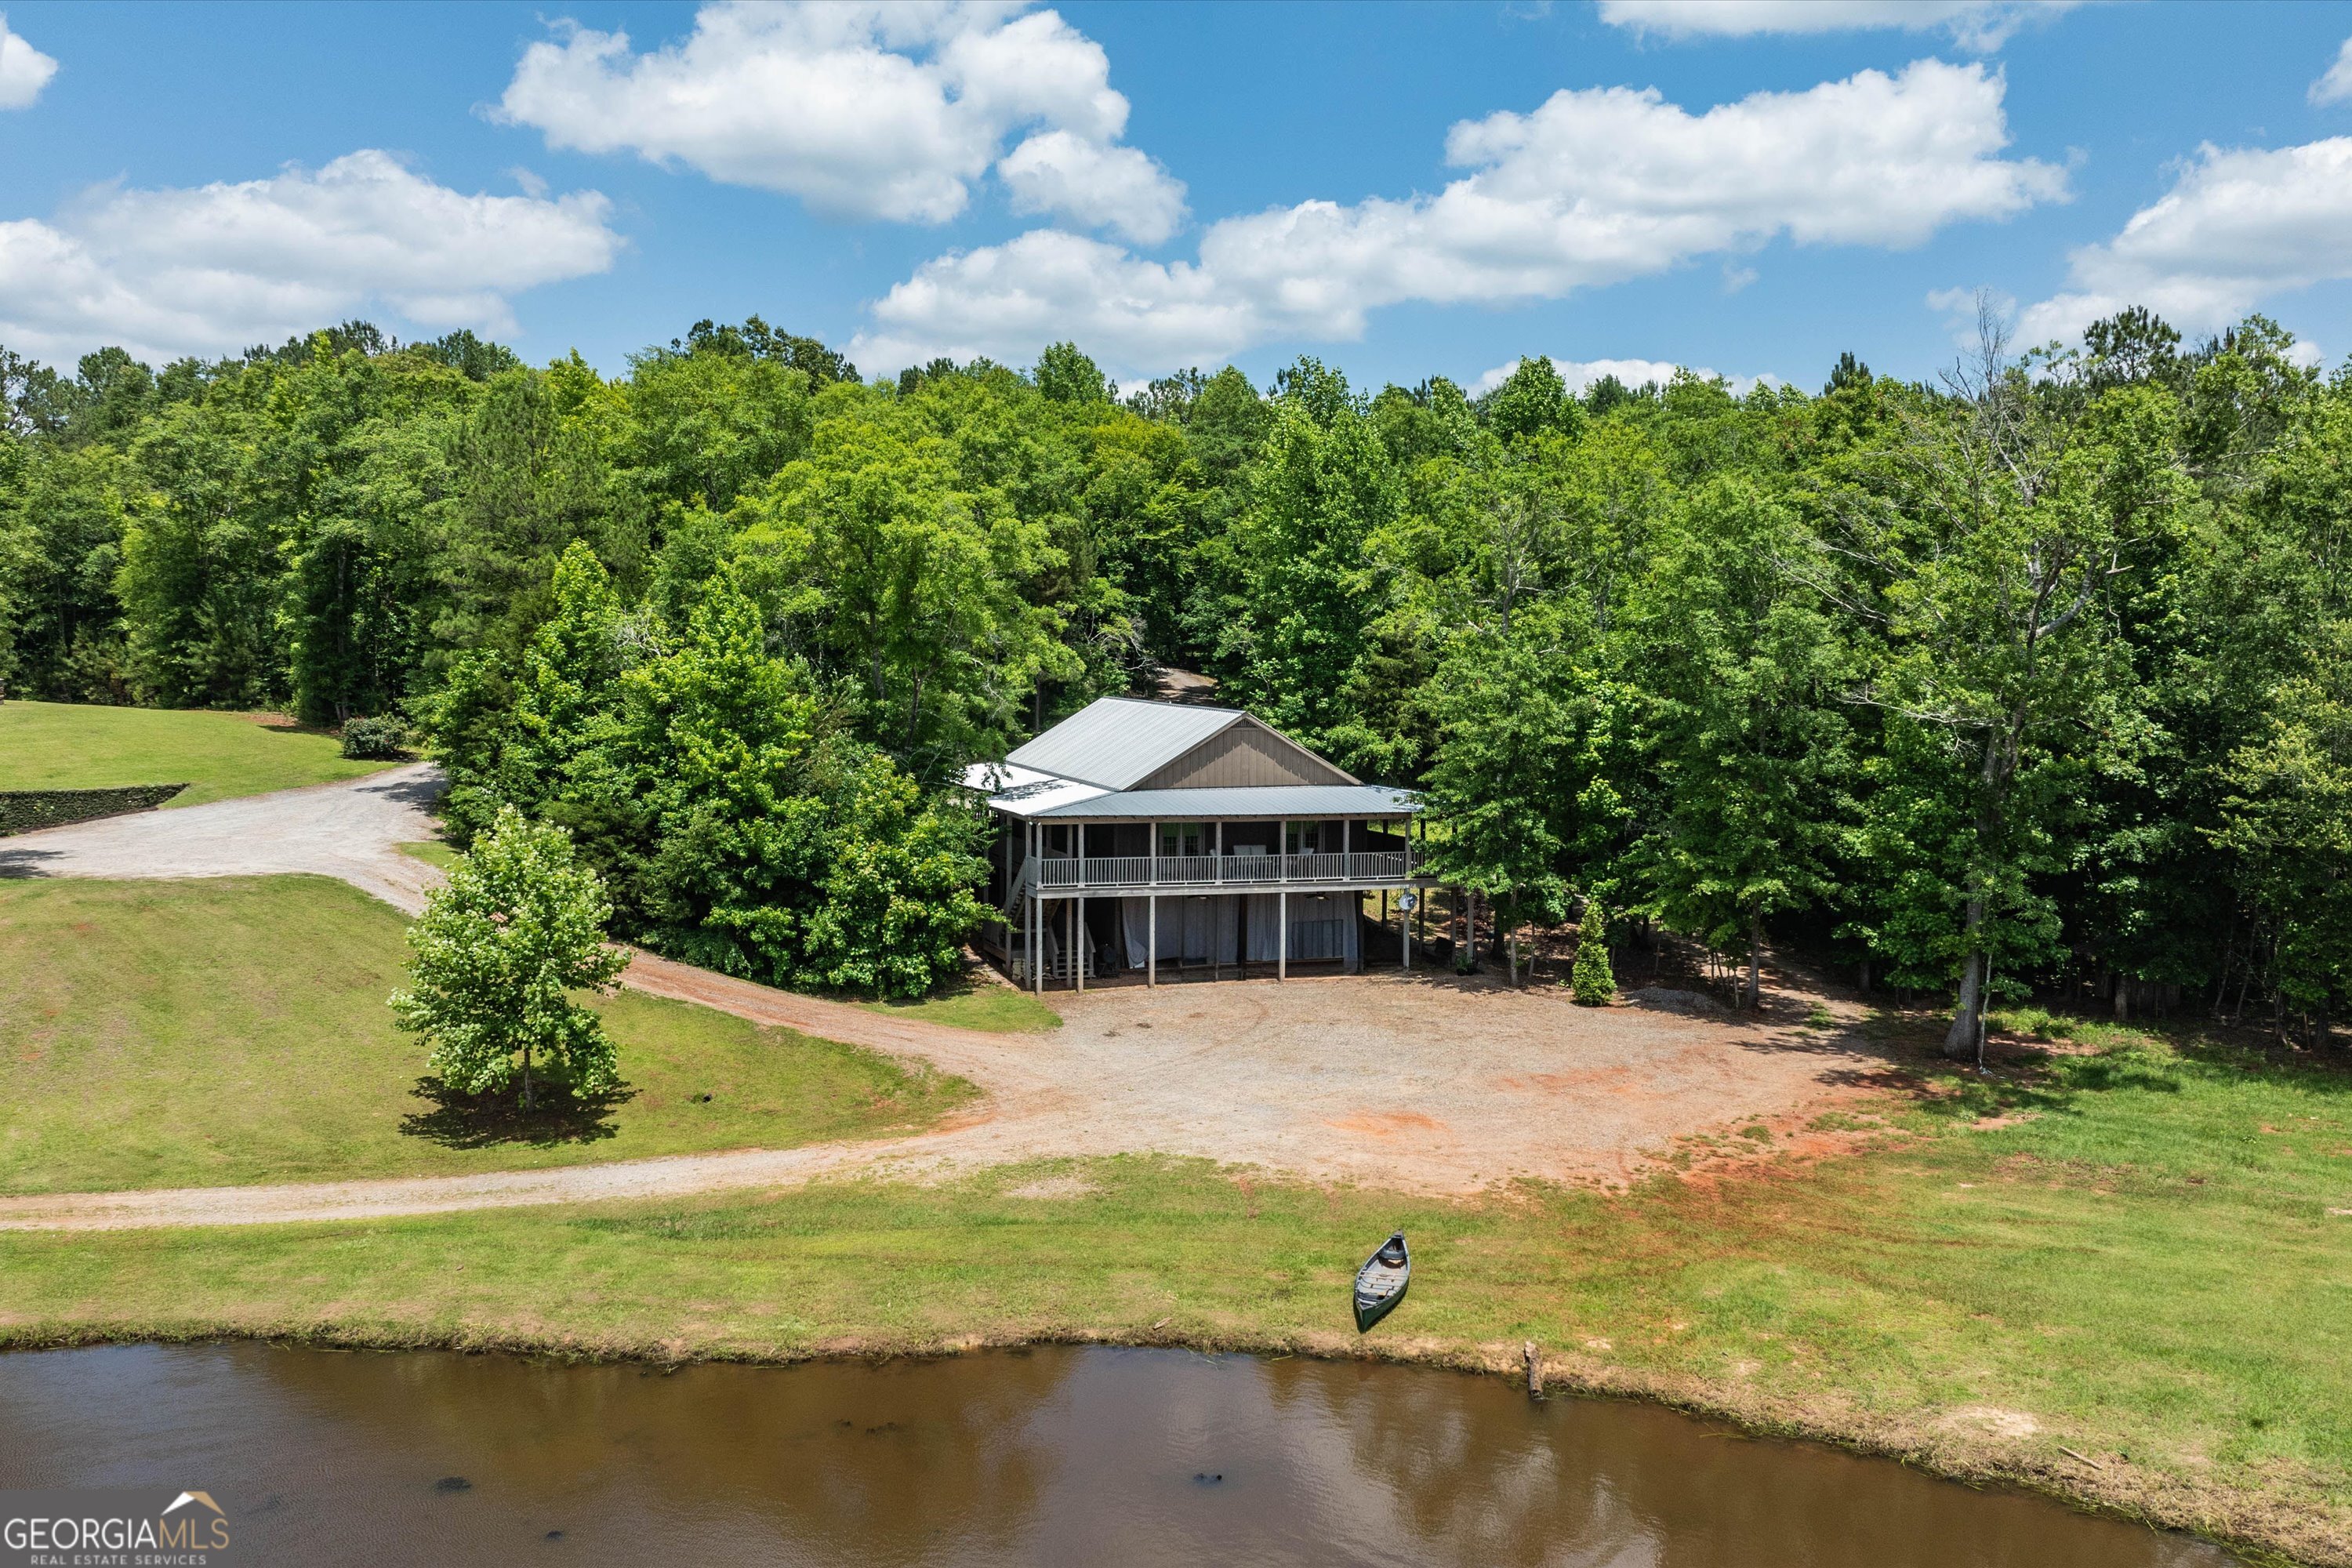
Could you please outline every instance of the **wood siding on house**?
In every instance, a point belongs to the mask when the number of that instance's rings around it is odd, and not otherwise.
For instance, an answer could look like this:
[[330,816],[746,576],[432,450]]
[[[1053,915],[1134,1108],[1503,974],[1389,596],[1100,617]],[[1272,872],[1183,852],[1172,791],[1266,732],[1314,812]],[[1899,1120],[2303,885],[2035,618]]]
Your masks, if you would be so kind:
[[1206,740],[1136,784],[1136,790],[1356,784],[1355,778],[1254,720],[1244,719]]

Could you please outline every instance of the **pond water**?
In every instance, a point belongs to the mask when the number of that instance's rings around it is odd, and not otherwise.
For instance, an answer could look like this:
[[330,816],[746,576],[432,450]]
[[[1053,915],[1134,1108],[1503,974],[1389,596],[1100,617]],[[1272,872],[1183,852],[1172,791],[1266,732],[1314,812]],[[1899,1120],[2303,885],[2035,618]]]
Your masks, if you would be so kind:
[[1823,1447],[1760,1440],[1643,1405],[1565,1398],[1532,1403],[1504,1380],[1392,1366],[1111,1349],[1041,1349],[936,1360],[774,1368],[585,1366],[447,1353],[344,1353],[233,1343],[19,1352],[0,1357],[0,1487],[142,1485],[208,1489],[263,1563],[461,1564],[1536,1563],[1759,1568],[2069,1564],[2075,1568],[2217,1568],[2238,1560],[2207,1544],[2077,1512],[2032,1496],[1981,1492]]

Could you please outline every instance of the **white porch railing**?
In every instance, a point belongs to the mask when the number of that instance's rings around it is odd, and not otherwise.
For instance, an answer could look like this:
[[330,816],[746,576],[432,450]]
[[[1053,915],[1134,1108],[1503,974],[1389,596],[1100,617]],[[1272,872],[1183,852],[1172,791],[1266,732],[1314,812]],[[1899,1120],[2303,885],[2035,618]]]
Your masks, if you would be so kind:
[[1346,853],[1158,857],[1044,858],[1034,862],[1039,887],[1058,890],[1179,889],[1192,890],[1206,887],[1257,888],[1404,881],[1412,873],[1410,852],[1397,850]]

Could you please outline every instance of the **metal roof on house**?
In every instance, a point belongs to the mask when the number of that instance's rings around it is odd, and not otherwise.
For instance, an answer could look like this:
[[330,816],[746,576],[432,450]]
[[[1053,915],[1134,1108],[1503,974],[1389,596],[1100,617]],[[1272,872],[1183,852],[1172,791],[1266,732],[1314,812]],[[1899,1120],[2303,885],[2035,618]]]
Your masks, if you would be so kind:
[[1071,780],[1048,778],[1042,781],[1018,785],[991,796],[987,803],[991,808],[1017,818],[1027,819],[1051,815],[1055,809],[1110,794],[1098,787]]
[[1125,789],[1245,717],[1240,710],[1107,697],[1098,700],[1008,754],[1007,763],[1110,790]]
[[1420,808],[1412,793],[1373,785],[1280,785],[1166,789],[1102,794],[1080,799],[1033,805],[1027,800],[1004,805],[1002,795],[989,804],[1019,816],[1056,819],[1105,818],[1179,822],[1220,819],[1285,819],[1303,821],[1414,815]]
[[1057,777],[1036,769],[1021,767],[1008,763],[982,762],[968,765],[961,777],[963,786],[984,795],[1007,793]]

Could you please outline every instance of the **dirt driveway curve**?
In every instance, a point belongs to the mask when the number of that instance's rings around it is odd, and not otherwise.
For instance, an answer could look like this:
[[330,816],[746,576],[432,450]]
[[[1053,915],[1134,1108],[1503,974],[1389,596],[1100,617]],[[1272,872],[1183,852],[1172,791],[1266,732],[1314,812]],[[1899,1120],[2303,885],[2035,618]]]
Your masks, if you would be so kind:
[[[1489,983],[1391,974],[1108,989],[1055,998],[1066,1024],[1048,1035],[1001,1035],[958,1029],[760,986],[640,953],[626,976],[635,988],[931,1063],[985,1089],[979,1107],[917,1136],[454,1177],[0,1198],[0,1228],[97,1228],[345,1219],[776,1186],[854,1169],[921,1177],[1032,1158],[1150,1152],[1261,1166],[1318,1180],[1461,1194],[1515,1178],[1622,1181],[1665,1152],[1677,1133],[1790,1113],[1875,1074],[1883,1064],[1851,1044],[1795,1026],[1801,1007],[1752,1026],[1627,1007],[1578,1009],[1556,990],[1514,992]],[[406,768],[362,781],[25,837],[1,854],[46,839],[32,874],[177,876],[323,870],[413,910],[434,871],[389,847],[418,837],[433,781]],[[242,813],[177,834],[178,821],[234,805]],[[367,802],[320,801],[334,791],[381,794]]]

